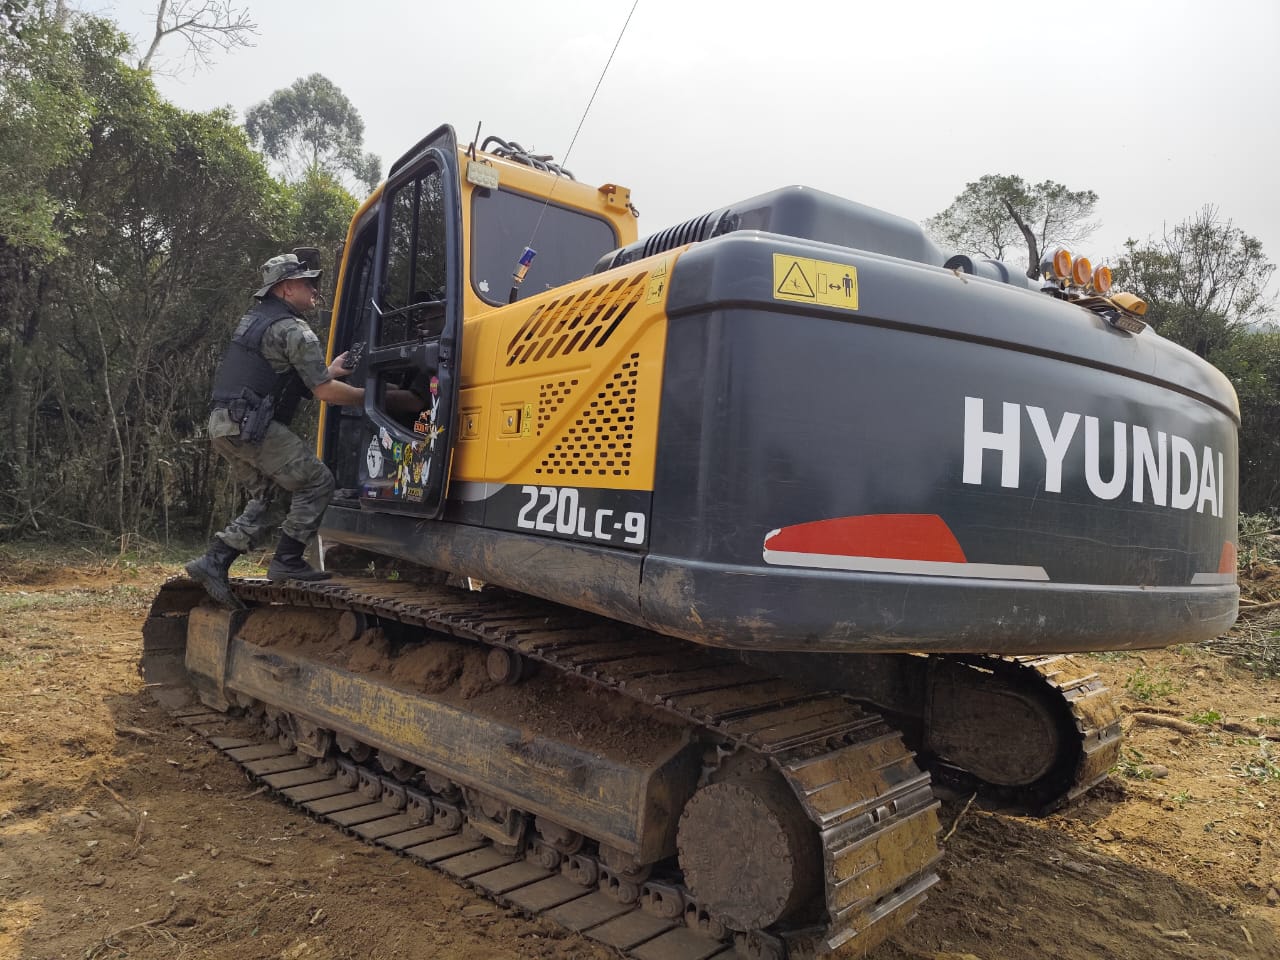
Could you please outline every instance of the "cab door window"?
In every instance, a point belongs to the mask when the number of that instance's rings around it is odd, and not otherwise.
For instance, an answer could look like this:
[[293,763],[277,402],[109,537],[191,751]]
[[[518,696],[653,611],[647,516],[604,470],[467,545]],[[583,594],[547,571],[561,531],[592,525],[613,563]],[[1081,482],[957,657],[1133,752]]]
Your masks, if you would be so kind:
[[440,335],[444,324],[447,268],[446,214],[440,169],[431,167],[397,187],[387,201],[386,264],[378,309],[375,403],[388,419],[407,432],[415,431],[423,412],[430,413],[433,399],[432,378],[438,376]]
[[[377,217],[368,217],[358,228],[352,249],[348,257],[335,337],[335,355],[350,349],[358,341],[368,341],[374,288],[374,270],[377,233]],[[339,489],[355,489],[360,481],[360,470],[364,462],[365,429],[363,424],[364,410],[362,406],[330,406],[325,411],[324,456],[334,475]],[[365,365],[352,372],[349,382],[361,386],[365,373]]]
[[439,335],[443,319],[447,260],[445,207],[440,172],[433,169],[399,187],[389,202],[389,219],[385,280],[381,294],[381,318],[377,342],[379,346],[387,346]]

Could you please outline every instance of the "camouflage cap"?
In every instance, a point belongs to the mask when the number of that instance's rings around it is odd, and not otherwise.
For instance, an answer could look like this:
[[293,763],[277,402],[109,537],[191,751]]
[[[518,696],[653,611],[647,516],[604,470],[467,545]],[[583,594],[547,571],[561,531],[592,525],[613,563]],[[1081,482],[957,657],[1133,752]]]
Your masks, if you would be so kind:
[[262,265],[263,286],[254,293],[255,297],[260,299],[266,296],[274,285],[289,279],[302,279],[319,278],[323,270],[310,268],[293,253],[275,256]]

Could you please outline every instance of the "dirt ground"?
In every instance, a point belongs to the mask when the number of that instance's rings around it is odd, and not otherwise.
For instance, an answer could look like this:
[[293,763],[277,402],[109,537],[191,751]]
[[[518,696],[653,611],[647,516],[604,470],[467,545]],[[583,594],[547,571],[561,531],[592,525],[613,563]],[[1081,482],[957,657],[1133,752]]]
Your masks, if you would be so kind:
[[[527,920],[393,854],[363,845],[257,792],[239,771],[154,706],[135,671],[141,623],[155,587],[177,568],[91,563],[77,567],[25,561],[0,551],[0,958],[236,958],[242,960],[609,958],[617,955],[544,922]],[[908,932],[878,950],[880,960],[944,960],[1280,957],[1280,680],[1264,679],[1206,648],[1092,657],[1127,712],[1125,755],[1108,782],[1077,803],[1043,821],[1007,816],[949,799],[941,811],[946,842],[940,882]]]

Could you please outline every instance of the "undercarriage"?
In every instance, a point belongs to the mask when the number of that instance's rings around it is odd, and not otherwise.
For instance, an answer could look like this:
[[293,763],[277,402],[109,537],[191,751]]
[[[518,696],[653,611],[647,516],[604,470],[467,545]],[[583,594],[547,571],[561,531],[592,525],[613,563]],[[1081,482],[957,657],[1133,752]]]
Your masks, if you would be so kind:
[[[639,958],[809,957],[837,949],[866,952],[909,922],[937,878],[937,800],[915,754],[930,762],[935,779],[1032,811],[1054,806],[1103,777],[1118,748],[1118,730],[1106,691],[1070,658],[854,657],[817,678],[805,676],[807,658],[739,657],[516,594],[347,577],[311,585],[232,580],[245,612],[208,607],[198,586],[178,579],[162,589],[145,627],[144,672],[178,716],[285,799],[368,840],[419,859],[531,914],[541,914]],[[223,722],[237,715],[240,733],[229,735]]]

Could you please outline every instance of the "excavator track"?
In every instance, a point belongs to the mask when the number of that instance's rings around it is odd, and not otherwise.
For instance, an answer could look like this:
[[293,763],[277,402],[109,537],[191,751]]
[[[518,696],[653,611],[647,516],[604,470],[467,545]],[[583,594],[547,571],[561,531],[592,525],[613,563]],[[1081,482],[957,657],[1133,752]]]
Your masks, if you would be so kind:
[[[906,925],[936,880],[938,801],[897,731],[842,694],[817,692],[725,658],[717,651],[520,596],[353,579],[312,583],[232,580],[233,592],[251,605],[331,609],[419,627],[531,661],[672,716],[711,746],[698,791],[684,808],[678,853],[684,875],[660,863],[653,874],[632,872],[603,845],[562,855],[541,842],[506,844],[475,830],[458,798],[438,795],[344,758],[302,756],[292,742],[216,736],[220,714],[189,706],[175,714],[286,800],[367,840],[422,861],[527,914],[542,915],[641,960],[701,960],[739,956],[769,960],[817,956],[841,947],[860,956]],[[192,607],[164,595],[194,597],[190,581],[167,583],[148,620],[153,635],[164,636],[165,620]],[[739,828],[752,834],[748,848],[765,851],[749,868],[725,861],[723,842]],[[777,923],[769,919],[788,894],[804,901]],[[721,770],[762,770],[772,779],[762,788],[752,776],[721,776]],[[800,872],[791,853],[808,849],[813,857],[795,859],[818,868]],[[784,810],[800,811],[790,823]]]
[[751,652],[738,657],[774,675],[790,677],[812,688],[834,688],[879,712],[906,734],[907,744],[917,751],[918,762],[932,773],[936,788],[965,796],[976,793],[986,805],[1023,815],[1045,815],[1077,797],[1104,779],[1118,760],[1122,743],[1120,713],[1108,688],[1084,657],[1067,655],[1009,656],[950,654],[883,655],[855,653],[826,658],[809,654]]
[[[1024,782],[1002,783],[939,759],[928,765],[936,783],[959,792],[978,792],[986,801],[1023,814],[1042,815],[1053,811],[1101,782],[1119,759],[1122,744],[1121,715],[1105,683],[1080,657],[1065,655],[1001,657],[948,655],[940,659],[992,677],[1004,695],[1018,696],[1036,704],[1056,730],[1056,747],[1051,761]],[[991,736],[982,737],[984,745],[992,744]]]
[[1109,689],[1096,672],[1078,658],[1065,655],[1007,658],[1024,671],[1034,671],[1040,682],[1057,692],[1069,710],[1074,731],[1075,762],[1074,769],[1061,771],[1057,777],[1063,788],[1041,799],[1033,795],[1023,800],[1029,805],[1038,801],[1042,808],[1055,808],[1079,796],[1104,780],[1119,759],[1122,745],[1121,715]]

